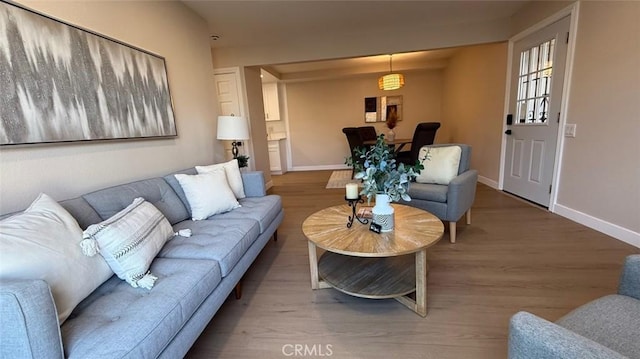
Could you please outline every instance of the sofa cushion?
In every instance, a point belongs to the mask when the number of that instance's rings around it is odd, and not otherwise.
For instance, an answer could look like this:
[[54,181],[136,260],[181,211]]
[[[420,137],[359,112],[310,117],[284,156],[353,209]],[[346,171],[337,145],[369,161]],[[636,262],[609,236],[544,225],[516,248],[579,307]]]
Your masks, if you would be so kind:
[[100,216],[104,220],[109,218],[132,203],[135,198],[142,197],[160,210],[170,223],[174,224],[190,218],[189,213],[178,196],[163,178],[153,178],[116,186],[96,191],[82,196],[95,210]]
[[263,197],[250,197],[239,200],[241,207],[233,210],[233,211],[217,215],[216,218],[223,219],[242,219],[249,218],[258,221],[259,225],[260,233],[263,233],[274,220],[282,209],[282,201],[280,195],[268,195]]
[[630,297],[621,295],[610,295],[596,299],[574,310],[557,321],[557,324],[618,352],[630,358],[640,358],[640,301]]
[[90,225],[102,221],[102,219],[96,211],[89,204],[86,200],[81,197],[71,199],[59,202],[59,204],[69,212],[77,221],[79,225],[82,229],[86,229]]
[[414,182],[409,185],[408,193],[411,199],[419,199],[428,201],[432,201],[442,203],[447,203],[447,198],[448,186],[435,184],[419,183]]
[[90,226],[84,231],[82,244],[85,254],[92,256],[96,254],[96,249],[119,278],[125,280],[134,287],[152,288],[157,278],[148,270],[151,263],[166,241],[173,237],[172,227],[164,216],[150,203],[139,197],[134,200],[132,204],[105,221]]
[[78,305],[65,324],[61,327],[65,354],[69,358],[156,358],[221,281],[220,266],[214,261],[158,258],[152,263],[151,270],[160,278],[151,293],[143,289],[131,287],[114,276]]
[[189,203],[183,190],[182,187],[176,178],[174,174],[179,174],[194,175],[198,174],[194,167],[189,169],[181,170],[165,176],[163,178],[175,192],[185,207],[189,214],[188,218],[191,218],[192,213],[190,208]]
[[178,174],[174,175],[180,184],[187,199],[193,220],[202,220],[214,215],[230,211],[240,206],[234,194],[229,186],[226,174],[223,168],[196,175],[192,175]]
[[220,214],[210,219],[199,221],[186,220],[175,225],[173,230],[190,229],[193,235],[187,238],[177,237],[166,244],[161,251],[158,256],[168,258],[180,258],[209,259],[218,261],[221,269],[222,277],[227,276],[259,235],[259,226],[256,221],[247,219],[220,219]]
[[105,281],[114,274],[101,257],[90,258],[83,255],[79,244],[82,239],[82,232],[75,219],[61,206],[46,194],[40,194],[25,211],[0,221],[0,279],[43,279],[49,284],[54,298],[60,323],[64,322],[75,306],[79,303]]
[[234,159],[224,163],[216,164],[205,166],[195,166],[196,169],[199,174],[215,171],[219,169],[223,169],[226,175],[228,183],[236,198],[239,199],[246,198],[241,174],[237,159]]

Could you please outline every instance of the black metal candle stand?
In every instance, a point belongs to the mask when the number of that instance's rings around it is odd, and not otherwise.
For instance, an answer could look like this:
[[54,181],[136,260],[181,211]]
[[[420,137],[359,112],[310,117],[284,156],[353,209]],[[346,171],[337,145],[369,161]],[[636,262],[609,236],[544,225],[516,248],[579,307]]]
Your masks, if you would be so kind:
[[363,198],[359,196],[358,198],[354,199],[350,199],[345,196],[345,199],[348,203],[349,207],[353,208],[352,209],[352,215],[348,217],[348,222],[346,227],[351,228],[352,225],[355,218],[356,219],[362,224],[367,224],[369,223],[368,219],[361,218],[356,215],[356,208],[358,203],[364,203],[364,199]]

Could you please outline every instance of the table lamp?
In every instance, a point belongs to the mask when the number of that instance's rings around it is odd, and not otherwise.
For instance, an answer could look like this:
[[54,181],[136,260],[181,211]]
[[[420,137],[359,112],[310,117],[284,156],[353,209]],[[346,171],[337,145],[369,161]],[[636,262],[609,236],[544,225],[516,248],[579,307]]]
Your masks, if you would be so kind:
[[249,133],[248,124],[245,118],[240,116],[218,116],[217,131],[217,140],[232,140],[232,150],[233,158],[236,159],[238,155],[238,146],[242,143],[237,140],[245,140],[250,138]]

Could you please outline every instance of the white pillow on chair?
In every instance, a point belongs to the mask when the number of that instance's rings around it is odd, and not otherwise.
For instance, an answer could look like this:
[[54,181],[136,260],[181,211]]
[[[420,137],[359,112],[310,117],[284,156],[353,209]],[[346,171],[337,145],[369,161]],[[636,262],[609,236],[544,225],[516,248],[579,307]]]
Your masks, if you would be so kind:
[[423,146],[419,152],[418,159],[424,168],[416,178],[416,182],[421,183],[431,183],[444,185],[448,185],[453,178],[457,177],[462,149],[458,146],[445,146],[439,147]]

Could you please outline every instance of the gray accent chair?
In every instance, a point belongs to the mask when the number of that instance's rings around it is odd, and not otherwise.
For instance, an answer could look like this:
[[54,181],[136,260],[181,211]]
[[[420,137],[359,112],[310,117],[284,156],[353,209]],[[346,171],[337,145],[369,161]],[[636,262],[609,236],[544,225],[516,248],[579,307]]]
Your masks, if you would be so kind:
[[640,255],[631,255],[626,258],[617,293],[599,298],[576,309],[553,323],[527,312],[519,312],[511,318],[509,330],[509,358],[516,359],[535,358],[539,359],[554,358],[598,359],[611,358],[640,358]]
[[464,144],[441,144],[437,145],[431,145],[427,147],[459,146],[462,150],[458,171],[458,176],[453,179],[448,185],[430,184],[420,183],[414,182],[410,183],[408,193],[412,201],[400,201],[400,203],[425,210],[433,214],[443,221],[449,222],[450,242],[455,244],[456,238],[456,230],[457,222],[466,212],[466,221],[467,225],[471,224],[471,207],[474,201],[475,197],[478,174],[476,170],[470,169],[471,150],[471,146]]

